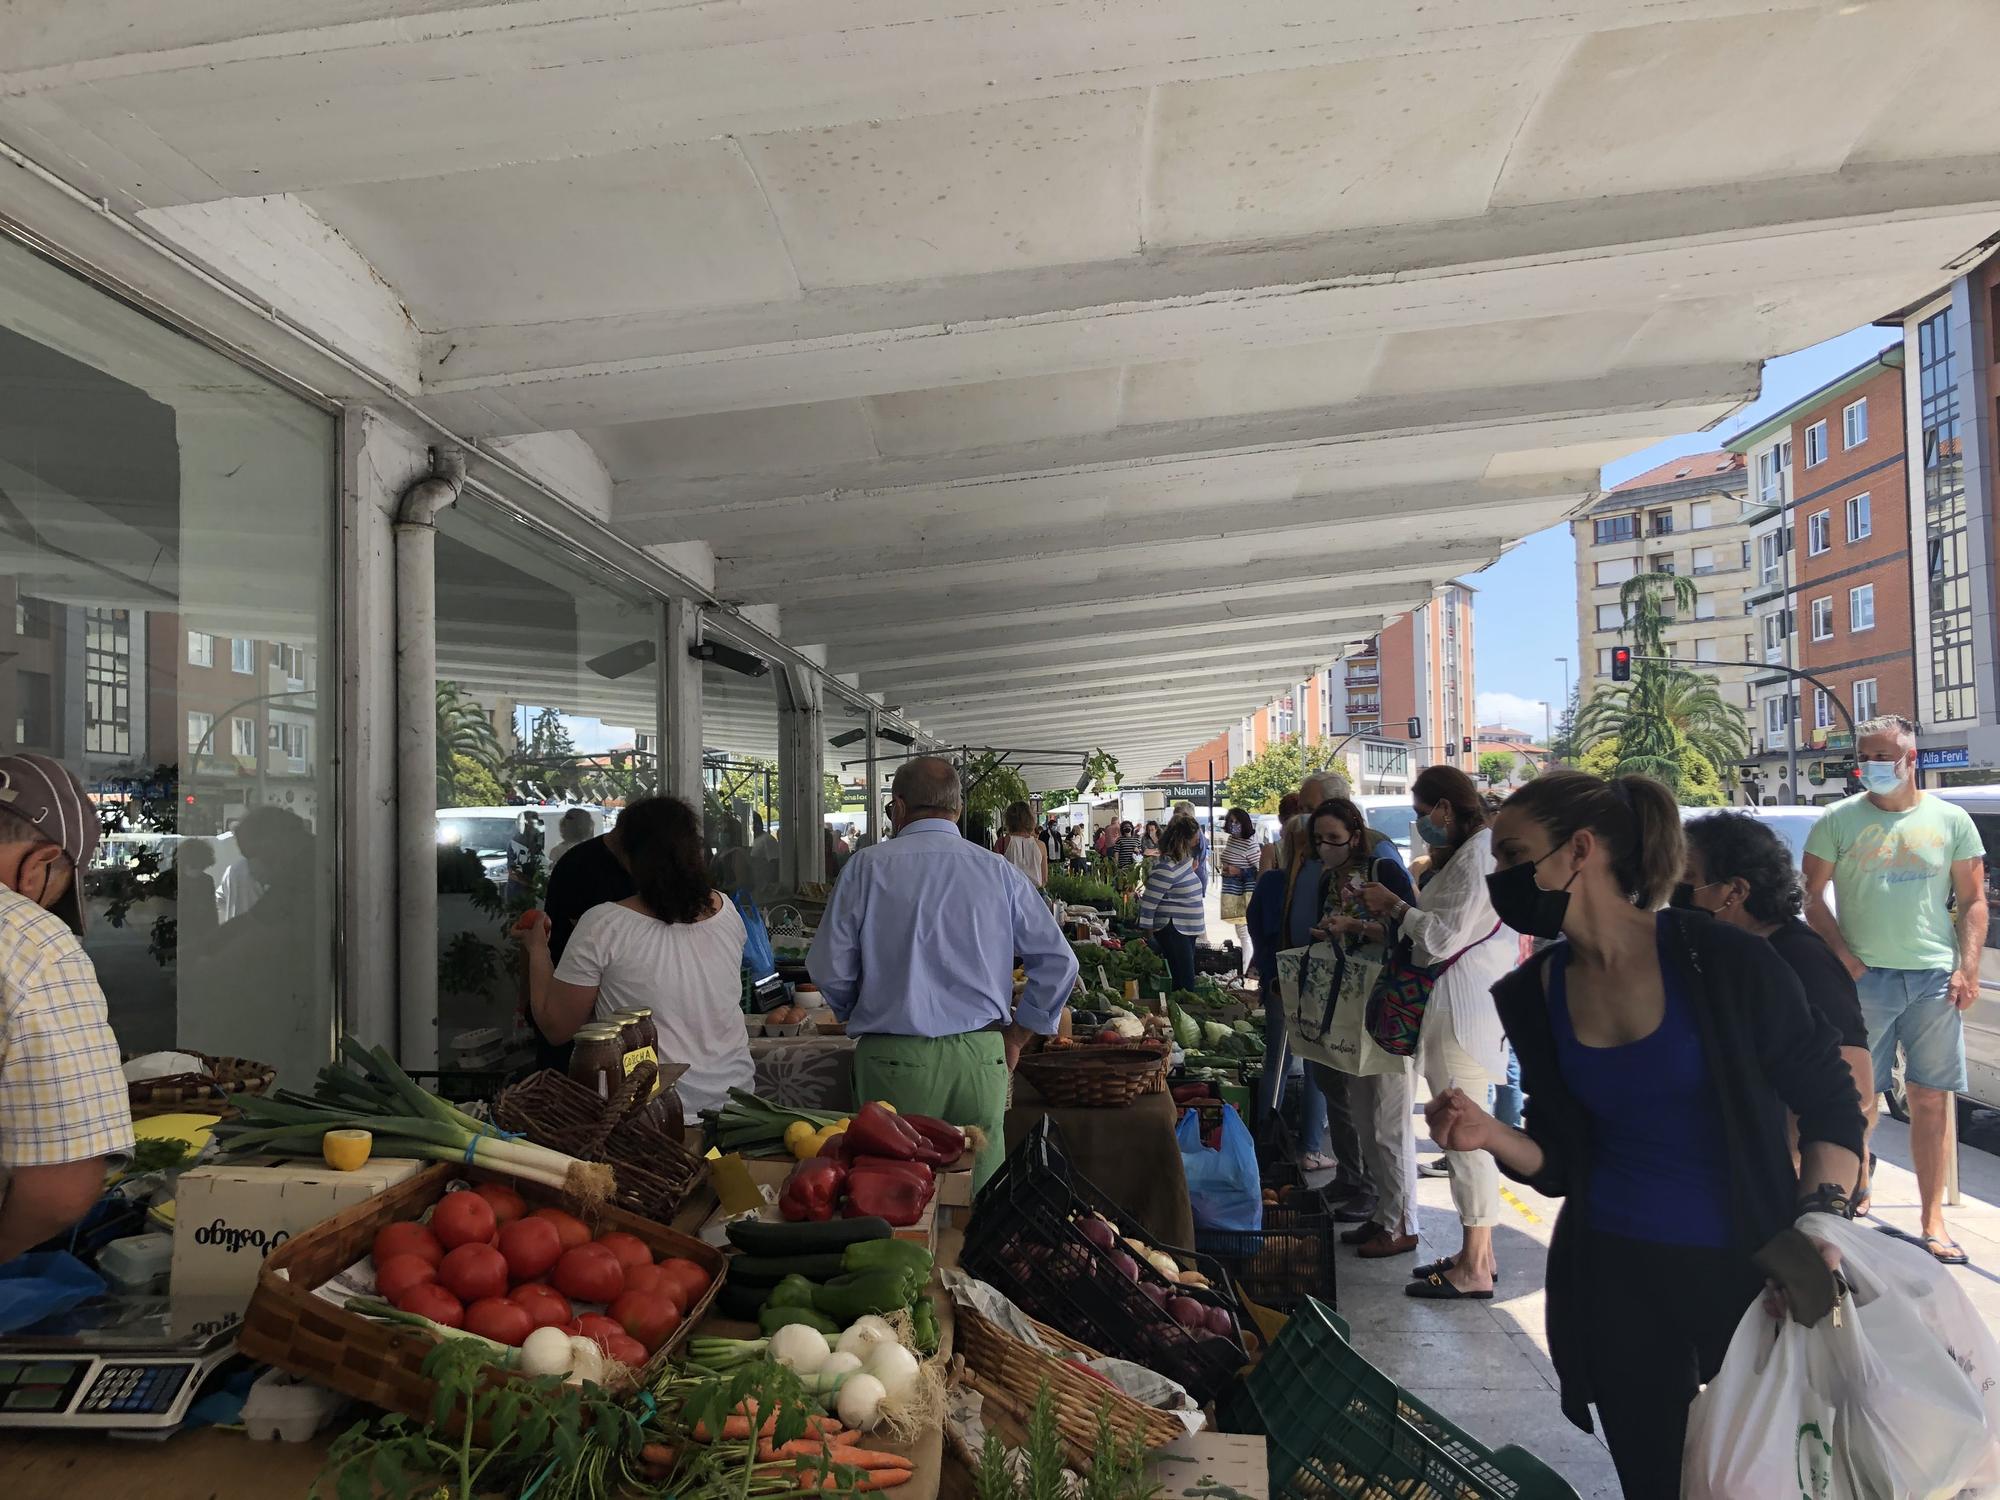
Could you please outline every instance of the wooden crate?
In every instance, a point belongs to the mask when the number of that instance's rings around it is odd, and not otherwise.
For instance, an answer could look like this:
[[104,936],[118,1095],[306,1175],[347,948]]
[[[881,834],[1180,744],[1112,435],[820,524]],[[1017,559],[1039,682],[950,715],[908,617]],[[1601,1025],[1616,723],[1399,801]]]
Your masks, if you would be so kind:
[[[506,1181],[534,1206],[558,1206],[574,1211],[575,1205],[553,1190],[495,1174],[439,1163],[377,1196],[337,1214],[279,1246],[265,1260],[243,1322],[239,1342],[241,1353],[383,1409],[428,1420],[436,1392],[435,1383],[424,1376],[421,1365],[436,1341],[422,1330],[371,1320],[316,1295],[316,1290],[367,1255],[377,1232],[389,1223],[420,1218],[455,1178]],[[608,1205],[594,1216],[593,1231],[622,1230],[637,1236],[655,1255],[687,1257],[711,1273],[711,1284],[672,1337],[655,1352],[640,1378],[650,1380],[683,1345],[715,1298],[726,1274],[725,1256],[700,1240]]]

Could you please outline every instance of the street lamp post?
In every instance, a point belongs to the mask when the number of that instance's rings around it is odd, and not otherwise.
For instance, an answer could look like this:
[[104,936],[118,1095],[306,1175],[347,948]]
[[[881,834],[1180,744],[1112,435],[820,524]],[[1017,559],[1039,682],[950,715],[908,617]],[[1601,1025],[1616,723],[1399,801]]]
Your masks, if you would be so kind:
[[1553,659],[1562,664],[1564,675],[1564,689],[1563,700],[1567,708],[1570,698],[1569,673],[1570,662],[1566,656],[1559,656]]

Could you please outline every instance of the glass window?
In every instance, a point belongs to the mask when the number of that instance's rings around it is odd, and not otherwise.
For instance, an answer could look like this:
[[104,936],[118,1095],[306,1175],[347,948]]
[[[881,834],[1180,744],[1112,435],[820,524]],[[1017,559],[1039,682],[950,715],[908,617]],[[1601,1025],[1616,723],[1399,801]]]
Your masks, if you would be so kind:
[[1760,568],[1760,581],[1765,584],[1776,583],[1780,580],[1784,547],[1784,537],[1782,531],[1776,530],[1759,535],[1758,541]]
[[1764,700],[1766,733],[1773,736],[1782,735],[1786,728],[1788,699],[1782,695]]
[[1751,565],[1751,544],[1747,539],[1741,542],[1740,567],[1747,570]]
[[1830,511],[1820,511],[1809,517],[1808,526],[1808,556],[1817,556],[1830,550]]
[[231,643],[231,668],[236,674],[250,675],[254,673],[256,649],[253,641],[242,638],[234,638]]
[[[718,885],[732,891],[746,887],[767,897],[781,886],[778,753],[779,719],[775,684],[771,677],[749,678],[712,661],[703,667],[703,767],[705,794],[704,820]],[[893,774],[893,764],[883,767],[885,776]]]
[[1711,547],[1695,548],[1692,557],[1692,571],[1697,575],[1716,572],[1715,549]]
[[1978,718],[1980,714],[1973,667],[1974,626],[1967,502],[1958,400],[1957,360],[1947,308],[1917,326],[1920,402],[1919,420],[1923,463],[1925,544],[1929,568],[1926,607],[1930,618],[1930,663],[1927,698],[1916,706],[1926,718],[1944,723]]
[[1637,535],[1637,519],[1635,515],[1628,514],[1619,516],[1600,518],[1594,522],[1594,540],[1598,545],[1632,539]]
[[1598,630],[1617,630],[1623,627],[1623,610],[1620,604],[1601,604],[1596,607],[1596,622]]
[[1648,518],[1648,530],[1650,535],[1656,536],[1670,534],[1674,531],[1674,519],[1671,509],[1663,509],[1650,512]]
[[1811,627],[1811,638],[1815,641],[1824,641],[1833,638],[1833,601],[1831,595],[1811,600],[1809,615]]
[[1858,724],[1876,716],[1878,709],[1877,679],[1860,679],[1853,684],[1853,715]]
[[1719,661],[1717,640],[1711,639],[1699,639],[1694,642],[1694,660],[1698,663],[1715,663]]
[[[214,638],[297,641],[330,662],[337,442],[334,417],[0,237],[0,477],[16,522],[0,531],[0,587],[12,594],[19,631],[0,667],[1,720],[43,736],[37,747],[68,765],[88,787],[108,830],[82,887],[89,914],[85,944],[106,994],[113,1028],[126,1052],[181,1049],[240,1055],[276,1065],[281,1083],[304,1089],[331,1055],[336,987],[333,783],[330,764],[272,767],[256,755],[270,702],[261,682],[205,670]],[[253,724],[246,758],[215,741],[221,721]],[[324,684],[315,677],[285,699],[304,720],[314,717]]]
[[1784,639],[1784,612],[1776,611],[1762,617],[1762,624],[1764,645],[1767,653],[1776,653],[1782,651]]
[[1871,500],[1869,494],[1865,493],[1848,499],[1845,503],[1847,541],[1852,542],[1867,538],[1872,532]]
[[1600,587],[1622,584],[1636,575],[1637,568],[1636,561],[1630,558],[1596,562],[1595,567],[1595,583]]
[[1845,407],[1843,413],[1843,449],[1851,449],[1866,442],[1868,435],[1868,403],[1865,397]]
[[1597,675],[1608,677],[1612,669],[1612,662],[1613,648],[1598,648]]
[[231,720],[232,740],[232,754],[241,759],[253,759],[258,752],[256,720],[235,716]]
[[1825,420],[1811,424],[1805,431],[1805,465],[1809,468],[1817,466],[1824,461],[1827,455],[1827,424]]
[[1706,528],[1713,524],[1713,503],[1708,501],[1698,501],[1690,505],[1690,526],[1694,529]]
[[1874,585],[1870,584],[1854,588],[1849,592],[1850,612],[1850,629],[1857,632],[1872,629],[1875,623]]
[[1786,439],[1759,453],[1756,460],[1758,503],[1767,506],[1776,506],[1783,503],[1788,495],[1792,445]]
[[1814,729],[1827,729],[1833,727],[1835,716],[1834,704],[1830,696],[1825,690],[1815,688],[1814,693]]
[[1698,620],[1714,619],[1716,614],[1715,595],[1705,593],[1697,596],[1694,611],[1694,618]]

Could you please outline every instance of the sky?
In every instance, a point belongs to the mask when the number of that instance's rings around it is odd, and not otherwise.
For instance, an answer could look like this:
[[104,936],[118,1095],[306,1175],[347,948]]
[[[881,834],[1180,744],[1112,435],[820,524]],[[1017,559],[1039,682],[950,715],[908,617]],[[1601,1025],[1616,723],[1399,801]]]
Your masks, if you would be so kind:
[[[1567,682],[1574,684],[1577,654],[1574,544],[1565,523],[1528,537],[1487,570],[1465,579],[1478,593],[1474,606],[1477,715],[1480,724],[1501,723],[1542,736],[1545,702],[1551,720],[1561,717]],[[1796,353],[1765,362],[1761,396],[1711,431],[1685,434],[1648,447],[1604,467],[1601,480],[1605,488],[1676,457],[1717,448],[1779,409],[1845,373],[1896,341],[1896,330],[1866,326]]]

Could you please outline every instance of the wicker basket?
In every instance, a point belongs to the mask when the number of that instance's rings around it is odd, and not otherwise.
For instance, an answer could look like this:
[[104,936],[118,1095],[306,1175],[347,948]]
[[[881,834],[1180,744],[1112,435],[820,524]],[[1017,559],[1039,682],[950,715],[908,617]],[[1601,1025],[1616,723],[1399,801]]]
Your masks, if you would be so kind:
[[619,1093],[606,1102],[587,1087],[556,1070],[544,1070],[502,1091],[495,1104],[495,1118],[502,1128],[579,1159],[611,1165],[618,1181],[614,1201],[625,1210],[656,1221],[668,1221],[705,1173],[700,1158],[639,1108],[650,1095],[656,1073],[653,1064],[642,1063],[629,1075]]
[[[392,1222],[416,1219],[438,1199],[455,1176],[507,1181],[532,1204],[566,1204],[561,1195],[538,1185],[440,1163],[280,1244],[264,1261],[239,1334],[241,1353],[374,1406],[428,1420],[437,1388],[421,1371],[434,1340],[413,1328],[370,1320],[315,1295],[315,1289],[367,1255],[378,1230]],[[654,1354],[641,1378],[649,1383],[680,1350],[716,1296],[725,1276],[724,1257],[705,1243],[612,1206],[600,1211],[598,1229],[619,1229],[637,1236],[657,1256],[672,1255],[691,1259],[711,1273],[712,1283],[675,1332]]]
[[207,1113],[229,1112],[232,1095],[264,1095],[276,1082],[276,1068],[269,1064],[239,1057],[200,1054],[206,1066],[203,1072],[178,1074],[128,1084],[128,1098],[131,1111],[135,1118],[191,1111]]
[[[1086,1461],[1096,1444],[1099,1410],[1108,1408],[1109,1420],[1121,1443],[1136,1439],[1146,1449],[1158,1448],[1184,1435],[1185,1427],[1169,1413],[1148,1407],[1072,1363],[1024,1343],[962,1302],[955,1306],[957,1352],[963,1360],[968,1381],[985,1396],[992,1398],[1010,1415],[1024,1421],[1044,1383],[1051,1392],[1057,1424],[1074,1461]],[[1033,1327],[1053,1347],[1075,1350],[1086,1358],[1101,1358],[1098,1352],[1037,1321]]]
[[1115,1108],[1127,1106],[1143,1094],[1164,1089],[1169,1054],[1155,1047],[1091,1044],[1043,1051],[1020,1059],[1019,1071],[1049,1106]]

